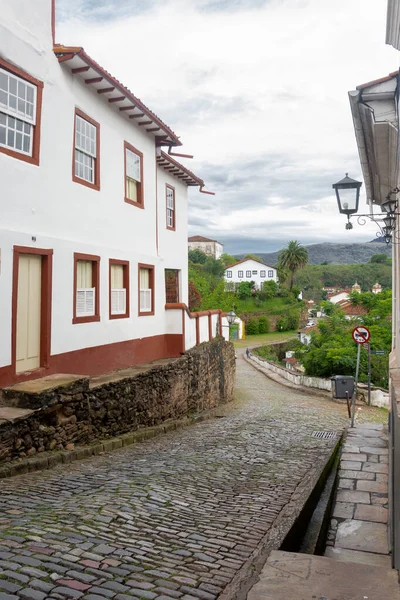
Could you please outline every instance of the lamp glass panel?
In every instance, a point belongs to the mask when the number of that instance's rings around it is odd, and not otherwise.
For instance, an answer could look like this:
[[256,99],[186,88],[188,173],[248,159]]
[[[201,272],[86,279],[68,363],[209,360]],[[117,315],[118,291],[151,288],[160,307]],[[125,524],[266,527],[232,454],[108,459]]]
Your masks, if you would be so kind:
[[338,191],[341,205],[341,209],[346,211],[349,210],[355,211],[357,207],[356,205],[357,201],[357,189],[339,189]]

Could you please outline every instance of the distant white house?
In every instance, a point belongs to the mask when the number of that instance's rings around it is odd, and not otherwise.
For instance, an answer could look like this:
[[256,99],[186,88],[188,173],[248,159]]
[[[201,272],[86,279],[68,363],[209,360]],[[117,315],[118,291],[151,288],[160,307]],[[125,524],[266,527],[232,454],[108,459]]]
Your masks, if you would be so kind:
[[211,256],[216,259],[220,258],[223,252],[223,244],[215,240],[211,239],[202,236],[196,235],[198,236],[192,236],[188,238],[188,247],[189,251],[192,250],[197,249],[209,256]]
[[312,332],[318,330],[318,325],[313,325],[315,326],[310,326],[302,328],[298,330],[298,338],[301,343],[305,345],[309,344],[311,340],[311,336]]
[[233,283],[237,284],[243,281],[254,282],[257,289],[260,289],[265,281],[273,281],[277,282],[277,269],[271,266],[252,259],[244,259],[236,263],[228,266],[225,270],[224,278],[227,283]]
[[354,292],[361,293],[361,288],[357,281],[354,284],[351,289],[348,288],[340,290],[336,290],[332,292],[328,292],[327,296],[327,300],[332,303],[337,304],[342,301],[350,299],[350,293]]

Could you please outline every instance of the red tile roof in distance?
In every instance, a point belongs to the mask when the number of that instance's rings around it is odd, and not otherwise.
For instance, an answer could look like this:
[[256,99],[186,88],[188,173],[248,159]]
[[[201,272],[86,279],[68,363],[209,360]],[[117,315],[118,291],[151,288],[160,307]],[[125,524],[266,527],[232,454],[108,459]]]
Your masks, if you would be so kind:
[[191,242],[213,242],[220,243],[216,240],[212,239],[197,235],[198,236],[192,236],[188,238],[188,241]]

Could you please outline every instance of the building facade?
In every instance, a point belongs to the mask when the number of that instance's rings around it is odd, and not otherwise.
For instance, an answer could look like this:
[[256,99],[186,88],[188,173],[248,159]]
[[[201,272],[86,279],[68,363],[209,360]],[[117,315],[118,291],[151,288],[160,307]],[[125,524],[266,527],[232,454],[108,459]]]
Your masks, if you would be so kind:
[[248,282],[253,281],[256,289],[261,289],[264,282],[269,281],[277,282],[277,272],[276,268],[254,260],[252,259],[244,259],[236,263],[228,266],[225,270],[224,276],[227,287],[235,286],[243,281]]
[[[185,308],[188,300],[187,231],[187,186],[204,186],[204,182],[171,156],[172,149],[181,144],[175,133],[126,88],[80,48],[54,45],[55,13],[54,0],[15,0],[2,7],[0,46],[0,168],[2,217],[0,225],[1,268],[0,283],[2,343],[0,347],[0,386],[54,373],[94,374],[178,354],[194,341],[205,338],[193,320],[194,335],[188,333],[190,314]],[[205,328],[211,338],[215,335],[217,314],[209,314]]]
[[[398,201],[398,191],[400,186],[399,133],[399,70],[388,75],[358,86],[349,95],[355,133],[365,187],[368,209],[378,219],[383,219],[381,206],[389,199]],[[396,569],[400,569],[400,412],[398,406],[400,399],[400,308],[399,304],[400,282],[399,272],[400,258],[399,231],[399,210],[397,201],[392,249],[393,260],[392,350],[389,361],[389,379],[391,400],[389,418],[389,507],[390,545],[393,565]],[[400,0],[389,0],[387,7],[387,20],[386,43],[400,51]],[[380,292],[378,288],[374,286],[373,293]]]
[[192,250],[197,249],[203,252],[203,253],[216,259],[220,258],[223,252],[223,244],[215,240],[211,239],[201,236],[192,236],[188,238],[188,247],[189,251]]

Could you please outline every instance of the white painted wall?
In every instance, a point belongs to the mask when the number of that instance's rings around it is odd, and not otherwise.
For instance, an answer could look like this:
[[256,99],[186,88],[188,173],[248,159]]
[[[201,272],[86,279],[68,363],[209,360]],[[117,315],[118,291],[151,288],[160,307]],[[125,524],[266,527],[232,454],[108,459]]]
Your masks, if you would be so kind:
[[[163,265],[163,269],[176,269],[180,270],[180,286],[179,302],[188,304],[188,262],[186,248],[187,243],[188,213],[187,186],[178,179],[170,175],[162,168],[158,166],[157,171],[158,218],[158,253]],[[175,231],[168,230],[166,226],[166,183],[175,188],[175,205],[176,227]]]
[[332,303],[336,304],[341,301],[347,299],[345,300],[349,299],[349,293],[347,292],[340,292],[326,299]]
[[223,252],[223,244],[220,243],[214,240],[208,241],[188,241],[188,250],[198,249],[204,253],[215,258],[215,259],[219,259]]
[[[1,209],[0,239],[1,259],[0,286],[0,328],[2,340],[0,347],[0,367],[11,363],[11,308],[13,244],[53,249],[53,296],[51,353],[55,354],[132,339],[176,332],[177,324],[171,322],[164,309],[165,301],[164,268],[180,269],[181,301],[187,303],[187,189],[185,185],[156,166],[154,138],[126,119],[102,97],[72,75],[66,66],[60,65],[52,50],[50,0],[15,0],[1,3],[0,55],[29,74],[44,82],[41,133],[40,163],[38,167],[0,153]],[[71,180],[75,106],[100,123],[100,191],[92,190]],[[100,255],[100,322],[72,325],[73,289],[73,252]],[[129,319],[108,320],[108,262],[109,258],[130,260],[130,288],[131,315]],[[144,211],[124,202],[124,140],[143,152],[144,181]],[[137,266],[139,262],[155,265],[155,316],[138,317],[138,287]],[[165,185],[168,180],[176,189],[176,231],[166,231]]]
[[[277,272],[275,268],[250,259],[232,266],[225,270],[224,278],[226,282],[230,282],[239,283],[243,281],[254,281],[258,289],[262,286],[263,282],[272,280],[277,282]],[[265,271],[265,279],[260,276],[260,271]],[[239,272],[243,271],[243,277],[239,278]],[[251,271],[251,275],[249,277],[246,273],[247,271]],[[228,272],[230,272],[232,276],[228,278]],[[272,275],[268,274],[272,271]]]

